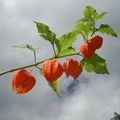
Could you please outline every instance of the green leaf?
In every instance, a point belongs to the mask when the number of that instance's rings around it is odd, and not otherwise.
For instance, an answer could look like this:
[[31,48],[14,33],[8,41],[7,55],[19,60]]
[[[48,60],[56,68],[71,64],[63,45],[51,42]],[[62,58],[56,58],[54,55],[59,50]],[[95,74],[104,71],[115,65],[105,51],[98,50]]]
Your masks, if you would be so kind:
[[94,72],[94,65],[88,61],[86,63],[86,60],[84,58],[81,62],[83,66],[86,70],[86,71],[90,72]]
[[35,52],[39,49],[38,48],[34,48],[32,45],[28,44],[23,44],[19,45],[11,46],[13,47],[22,48],[26,48],[33,51],[34,52]]
[[44,24],[39,22],[35,22],[38,32],[42,38],[52,43],[53,44],[56,39],[56,34],[50,30],[48,26]]
[[59,80],[55,80],[57,81],[51,83],[51,82],[48,83],[49,85],[53,90],[56,94],[58,96],[60,96],[59,89]]
[[93,31],[94,25],[90,22],[83,22],[79,20],[80,21],[75,22],[75,26],[77,30],[77,32],[83,36],[85,38],[83,39],[88,39],[89,33],[91,33]]
[[112,35],[114,37],[118,37],[116,33],[112,28],[110,25],[105,24],[101,24],[97,31],[102,33],[105,34]]
[[[74,48],[70,47],[67,49],[62,51],[61,50],[57,56],[58,57],[64,56],[67,55],[74,54],[76,52]],[[58,53],[58,52],[57,52],[57,53]]]
[[84,9],[84,13],[85,19],[86,17],[89,21],[93,22],[95,19],[98,13],[97,14],[96,9],[92,8],[94,7],[88,6]]
[[86,18],[82,18],[78,20],[77,19],[76,23],[82,22],[86,22],[90,21]]
[[106,12],[102,12],[102,13],[97,15],[96,18],[97,19],[101,19],[108,13]]
[[59,52],[62,51],[66,50],[67,49],[72,46],[72,45],[76,40],[77,38],[75,33],[71,32],[70,32],[66,34],[65,34],[58,38],[55,42]]
[[103,58],[99,56],[95,53],[91,59],[90,60],[86,60],[84,57],[81,61],[82,66],[86,69],[86,71],[90,72],[94,72],[98,74],[109,74],[109,72],[108,72],[106,64],[105,59],[103,59]]

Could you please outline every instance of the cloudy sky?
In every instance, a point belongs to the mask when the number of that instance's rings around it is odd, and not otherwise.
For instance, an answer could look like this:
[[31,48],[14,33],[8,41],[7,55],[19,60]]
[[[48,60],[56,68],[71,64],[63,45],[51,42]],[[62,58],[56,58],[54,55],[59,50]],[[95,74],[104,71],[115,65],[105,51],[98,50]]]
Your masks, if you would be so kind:
[[[84,71],[77,81],[73,82],[72,78],[66,79],[64,75],[61,80],[61,84],[60,86],[62,98],[58,98],[48,86],[44,78],[39,75],[38,71],[33,72],[37,80],[37,84],[35,86],[32,91],[24,95],[17,95],[12,92],[11,88],[12,76],[15,73],[8,74],[0,77],[0,120],[65,120],[109,120],[113,117],[113,113],[116,112],[120,113],[120,79],[119,81],[120,75],[120,45],[119,36],[117,39],[110,36],[104,36],[104,43],[103,47],[99,52],[100,55],[104,57],[107,61],[108,68],[110,72],[110,75],[102,75],[90,74]],[[38,21],[43,22],[49,25],[52,30],[56,32],[58,36],[69,31],[71,29],[73,29],[73,24],[78,18],[82,17],[82,12],[86,5],[91,5],[99,11],[108,11],[108,15],[103,19],[103,23],[111,24],[120,37],[120,26],[119,28],[120,17],[119,10],[120,0],[111,0],[107,1],[103,0],[98,1],[92,0],[0,0],[0,71],[12,68],[20,67],[33,62],[32,55],[29,51],[10,47],[13,45],[25,43],[30,43],[39,48],[39,53],[36,59],[41,60],[48,57],[48,56],[52,55],[52,49],[47,42],[43,41],[38,35],[33,21]],[[80,41],[80,40],[75,44],[76,48]]]

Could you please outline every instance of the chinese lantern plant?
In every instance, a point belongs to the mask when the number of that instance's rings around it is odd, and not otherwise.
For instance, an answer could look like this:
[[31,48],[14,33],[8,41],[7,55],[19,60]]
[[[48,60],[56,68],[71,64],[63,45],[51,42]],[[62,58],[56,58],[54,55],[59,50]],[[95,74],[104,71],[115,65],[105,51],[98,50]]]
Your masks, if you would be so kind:
[[[13,75],[12,85],[12,89],[18,94],[24,94],[30,91],[34,86],[36,82],[35,78],[31,73],[33,69],[33,68],[37,68],[40,72],[45,78],[50,86],[56,93],[59,97],[60,96],[59,89],[59,79],[62,75],[64,72],[68,78],[70,75],[75,81],[79,77],[83,70],[84,69],[89,72],[94,72],[98,74],[109,74],[106,63],[106,60],[97,54],[97,51],[102,48],[103,42],[104,44],[104,39],[102,35],[99,35],[99,33],[110,35],[114,37],[117,37],[117,35],[109,24],[100,24],[99,27],[96,27],[96,21],[103,18],[107,13],[108,12],[104,12],[98,13],[92,6],[88,6],[84,9],[83,14],[83,18],[82,18],[78,20],[74,23],[75,27],[74,29],[67,33],[60,36],[61,37],[56,37],[56,36],[55,32],[51,31],[49,27],[46,25],[40,22],[34,22],[36,26],[38,33],[42,38],[50,43],[53,49],[53,53],[54,53],[53,57],[51,57],[42,61],[37,62],[36,57],[36,53],[37,49],[32,47],[32,45],[28,44],[24,44],[13,47],[26,48],[32,51],[34,56],[34,63],[20,68],[11,69],[4,72],[1,72],[0,75],[2,75],[15,71],[17,72]],[[78,51],[73,47],[73,43],[77,41],[77,36],[79,36],[80,34],[83,38],[83,43],[79,45],[78,44],[79,51]],[[59,61],[60,58],[68,57],[69,56],[73,57],[64,61],[63,66]],[[73,58],[74,55],[79,56],[80,56],[80,60],[79,58],[78,60]],[[33,67],[31,71],[29,72],[24,69],[27,68],[31,68],[29,67]],[[42,67],[39,67],[40,64],[42,64]]]

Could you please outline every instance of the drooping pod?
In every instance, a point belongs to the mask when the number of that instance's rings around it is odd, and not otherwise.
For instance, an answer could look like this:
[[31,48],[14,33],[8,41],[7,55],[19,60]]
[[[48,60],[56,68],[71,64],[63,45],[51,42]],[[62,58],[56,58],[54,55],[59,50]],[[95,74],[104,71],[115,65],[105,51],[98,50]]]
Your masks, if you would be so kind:
[[28,72],[24,69],[20,69],[22,70],[18,70],[13,77],[12,86],[12,90],[18,94],[24,94],[30,91],[34,86],[36,82],[35,78]]
[[68,60],[64,62],[63,67],[64,65],[64,70],[67,77],[69,77],[70,74],[74,79],[78,78],[78,77],[81,73],[83,69],[82,70],[82,65],[80,64],[81,63],[74,59],[68,59]]
[[54,60],[48,60],[43,63],[43,70],[42,71],[44,76],[48,82],[53,82],[57,80],[63,73],[64,70],[62,66],[58,61],[57,59],[52,59]]
[[94,54],[96,49],[95,48],[92,43],[91,45],[91,43],[92,42],[86,41],[81,44],[79,49],[82,55],[84,55],[85,58],[89,60],[90,60],[93,55]]
[[101,48],[101,47],[103,43],[103,38],[102,37],[98,35],[96,35],[92,36],[89,40],[89,42],[93,45],[95,49],[97,49]]

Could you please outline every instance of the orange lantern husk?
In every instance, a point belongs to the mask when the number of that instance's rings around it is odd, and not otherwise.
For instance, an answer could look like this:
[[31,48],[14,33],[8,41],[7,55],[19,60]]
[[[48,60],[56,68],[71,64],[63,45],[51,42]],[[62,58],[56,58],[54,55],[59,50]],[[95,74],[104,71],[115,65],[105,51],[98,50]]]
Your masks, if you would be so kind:
[[97,49],[101,48],[101,47],[103,43],[103,38],[102,37],[98,35],[95,35],[91,37],[88,41],[93,45],[95,49]]
[[64,61],[63,67],[64,65],[64,70],[67,77],[70,75],[75,79],[77,79],[79,75],[80,75],[83,70],[81,65],[80,62],[76,61],[78,60],[72,59],[67,60],[65,63]]
[[36,82],[35,78],[28,72],[24,69],[20,69],[22,70],[18,70],[13,77],[12,86],[12,90],[16,92],[18,94],[24,94],[30,91],[34,86]]
[[91,58],[94,54],[96,49],[94,47],[89,41],[86,41],[80,45],[80,52],[83,54],[81,55],[85,55],[83,56],[88,60],[92,59]]
[[48,60],[43,63],[43,74],[47,81],[49,82],[53,82],[57,80],[63,73],[64,70],[62,66],[58,61],[57,59],[52,59],[54,60]]

